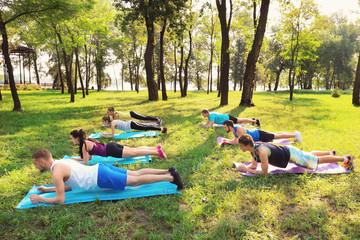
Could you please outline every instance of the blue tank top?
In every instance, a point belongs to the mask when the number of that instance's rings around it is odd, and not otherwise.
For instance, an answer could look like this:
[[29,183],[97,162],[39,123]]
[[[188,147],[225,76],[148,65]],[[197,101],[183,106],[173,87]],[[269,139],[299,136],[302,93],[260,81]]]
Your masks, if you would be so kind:
[[[254,142],[261,140],[258,138],[260,138],[258,129],[250,129],[252,130],[246,129],[246,134],[249,134],[252,138]],[[237,130],[238,126],[235,126],[234,129],[235,132],[234,133],[235,138],[239,138],[239,136],[237,134]]]
[[262,142],[258,142],[254,144],[255,152],[254,156],[251,152],[253,157],[256,162],[261,162],[259,158],[260,157],[256,155],[256,151],[258,148],[263,146],[268,148],[270,151],[270,156],[268,156],[269,164],[282,168],[286,168],[287,165],[290,159],[290,151],[288,147],[284,146],[278,146],[268,143]]

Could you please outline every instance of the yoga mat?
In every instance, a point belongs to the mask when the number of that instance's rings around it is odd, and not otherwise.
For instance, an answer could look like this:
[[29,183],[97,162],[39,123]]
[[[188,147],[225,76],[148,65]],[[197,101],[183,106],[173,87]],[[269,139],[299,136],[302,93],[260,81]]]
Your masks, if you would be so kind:
[[[91,160],[90,159],[88,165],[94,165],[98,163],[107,163],[113,165],[117,164],[122,165],[134,164],[139,163],[148,163],[152,162],[151,156],[147,155],[145,156],[141,156],[130,158],[122,158],[108,157],[104,157],[96,155],[95,154]],[[68,156],[66,155],[62,158],[65,159],[69,159],[72,157],[80,157],[78,156]]]
[[[249,123],[245,123],[247,124],[235,124],[235,126],[250,127],[255,127],[255,126]],[[213,127],[224,127],[224,124],[213,124]]]
[[[294,142],[288,139],[276,139],[271,143],[273,143],[281,145],[285,145],[289,144],[294,143]],[[221,137],[217,137],[217,141],[220,145],[222,144],[226,145],[229,143],[223,143],[223,139],[225,139]]]
[[[114,135],[114,139],[129,139],[133,138],[148,137],[154,137],[159,136],[159,133],[154,131],[147,131],[145,132],[138,132],[122,133],[116,134]],[[94,133],[90,135],[89,138],[101,138],[100,133]]]
[[[126,186],[124,191],[115,190],[107,189],[100,189],[93,191],[86,191],[79,189],[74,189],[65,193],[65,204],[79,203],[90,202],[97,200],[117,200],[131,198],[145,197],[150,196],[171,194],[182,193],[179,191],[177,191],[177,187],[175,184],[168,182],[156,182],[158,183],[147,184],[139,186],[134,187]],[[40,186],[33,186],[26,196],[21,201],[15,208],[20,209],[31,208],[41,206],[59,206],[44,203],[34,204],[31,202],[29,196],[33,194],[37,194],[48,198],[57,196],[55,192],[47,193],[41,193],[36,189]],[[45,185],[43,186],[50,187],[55,185]]]
[[[351,171],[341,166],[336,163],[331,163],[319,164],[317,169],[316,171],[301,167],[293,163],[288,163],[287,167],[285,168],[280,168],[273,166],[269,164],[268,171],[269,174],[291,173],[299,173],[297,174],[308,172],[308,173],[327,174],[335,174],[348,173]],[[238,171],[243,175],[250,176],[256,176],[255,174],[242,172]],[[236,168],[242,163],[233,162]],[[259,163],[256,169],[257,170],[261,171],[261,167],[260,163]],[[248,166],[252,163],[244,163],[244,165]]]
[[[160,123],[158,122],[140,122],[140,123],[151,126],[157,125],[161,125],[161,121]],[[102,127],[108,127],[108,125],[103,124]]]

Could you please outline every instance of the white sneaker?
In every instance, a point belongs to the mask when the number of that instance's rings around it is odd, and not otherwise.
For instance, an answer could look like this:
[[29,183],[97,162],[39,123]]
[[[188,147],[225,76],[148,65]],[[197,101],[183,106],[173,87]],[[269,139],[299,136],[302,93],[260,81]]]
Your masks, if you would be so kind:
[[301,133],[298,131],[293,132],[295,133],[295,138],[300,144],[302,141]]

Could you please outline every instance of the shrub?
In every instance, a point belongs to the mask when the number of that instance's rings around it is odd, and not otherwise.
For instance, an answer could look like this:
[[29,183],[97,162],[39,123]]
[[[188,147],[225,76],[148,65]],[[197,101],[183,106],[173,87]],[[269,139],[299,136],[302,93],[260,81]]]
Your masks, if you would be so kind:
[[339,88],[336,88],[332,91],[331,95],[332,97],[337,98],[341,96],[341,93],[339,92]]

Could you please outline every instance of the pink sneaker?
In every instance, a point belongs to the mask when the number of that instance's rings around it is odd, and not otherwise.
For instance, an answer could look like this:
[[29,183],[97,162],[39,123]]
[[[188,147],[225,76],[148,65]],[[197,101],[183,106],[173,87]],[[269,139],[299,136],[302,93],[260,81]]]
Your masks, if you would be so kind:
[[157,147],[157,149],[162,149],[162,146],[159,144]]
[[158,148],[159,157],[162,158],[167,158],[167,157],[163,149],[161,147],[159,150]]

